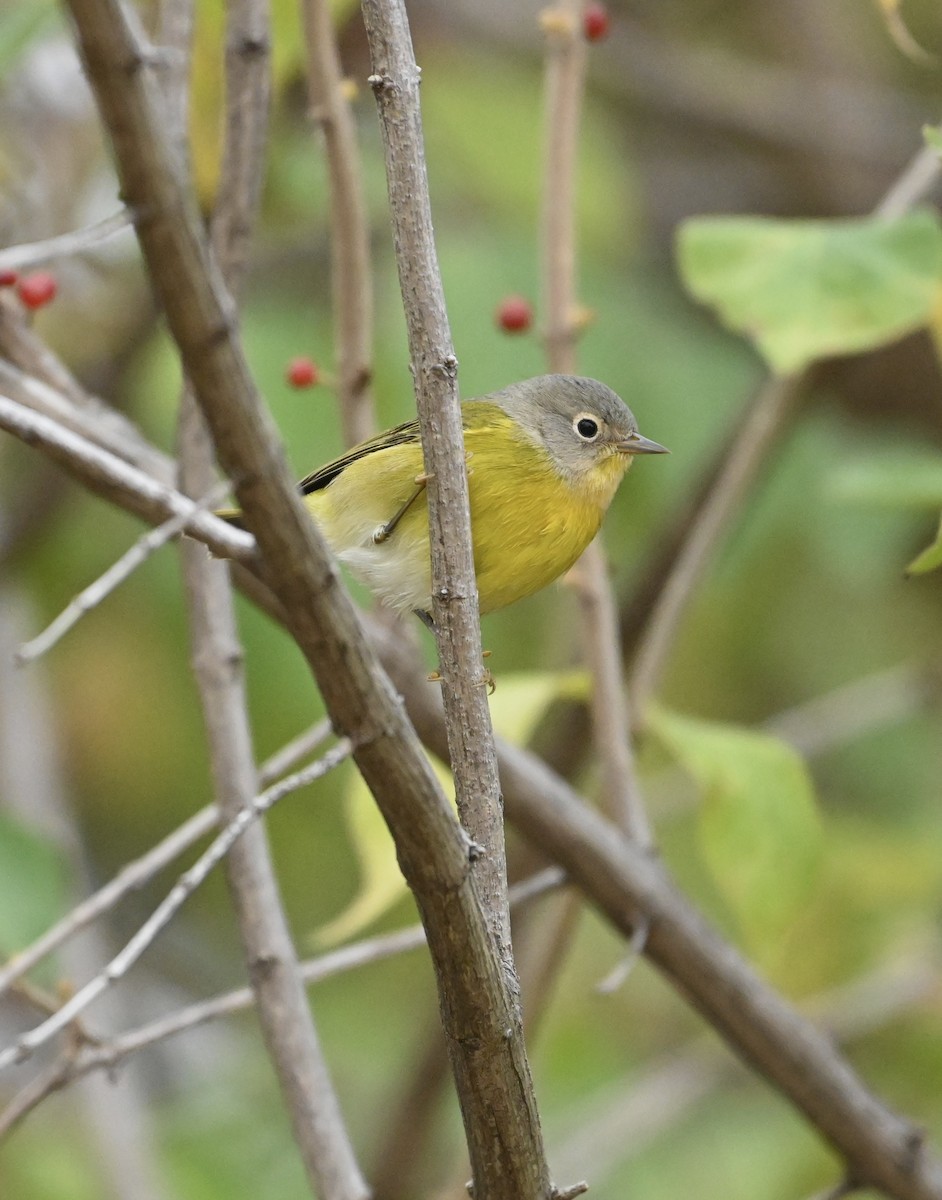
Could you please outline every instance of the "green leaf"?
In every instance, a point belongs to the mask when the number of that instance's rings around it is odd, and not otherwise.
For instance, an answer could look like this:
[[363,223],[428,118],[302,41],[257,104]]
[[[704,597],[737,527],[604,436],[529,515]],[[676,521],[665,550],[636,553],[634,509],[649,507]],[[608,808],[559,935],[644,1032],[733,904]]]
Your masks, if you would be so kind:
[[942,506],[942,456],[935,452],[892,450],[875,457],[842,464],[836,467],[830,477],[829,488],[832,497],[841,501],[895,508],[934,509]]
[[[349,785],[342,801],[349,835],[358,863],[359,888],[351,903],[335,918],[317,930],[314,940],[319,947],[332,946],[356,936],[386,913],[409,893],[397,862],[394,844],[377,804],[358,771],[351,771]],[[450,772],[433,758],[432,765],[447,795],[453,795],[454,789]]]
[[942,522],[941,520],[939,530],[934,541],[915,558],[906,569],[908,575],[917,575],[927,573],[942,566]]
[[894,221],[871,218],[843,220],[782,220],[748,217],[695,218],[682,225],[678,241],[679,266],[685,284],[695,298],[715,308],[728,327],[750,337],[775,371],[789,374],[822,357],[868,350],[886,343],[926,324],[938,299],[942,260],[942,230],[936,215],[921,209]]
[[8,816],[0,814],[0,956],[7,956],[29,944],[62,913],[66,897],[66,866],[59,851],[51,842]]
[[554,701],[561,699],[587,699],[590,689],[589,677],[585,671],[532,671],[498,676],[496,689],[490,699],[490,709],[493,727],[496,733],[514,744],[523,745],[529,740],[546,711]]
[[719,888],[747,934],[758,944],[781,933],[806,901],[816,877],[821,848],[821,830],[811,780],[802,758],[784,742],[759,731],[687,717],[657,707],[650,716],[651,729],[701,788],[700,836],[705,860]]

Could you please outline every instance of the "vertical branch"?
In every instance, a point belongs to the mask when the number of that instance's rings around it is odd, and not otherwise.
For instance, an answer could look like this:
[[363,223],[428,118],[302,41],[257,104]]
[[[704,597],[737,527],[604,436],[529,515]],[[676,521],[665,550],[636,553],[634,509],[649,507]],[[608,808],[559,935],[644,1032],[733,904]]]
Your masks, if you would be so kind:
[[467,1125],[475,1191],[478,1196],[546,1197],[551,1191],[517,999],[517,983],[511,955],[502,808],[496,758],[484,680],[461,412],[456,385],[457,361],[453,351],[433,233],[418,90],[420,77],[403,0],[362,0],[372,63],[371,85],[377,100],[384,142],[391,219],[407,327],[428,486],[433,608],[440,662],[450,758],[462,824],[483,852],[472,867],[502,971],[511,1024],[503,1035],[514,1045],[523,1102],[513,1110],[515,1147],[506,1146],[499,1156]]
[[[312,1192],[329,1200],[364,1200],[370,1194],[358,1166],[312,1018],[271,859],[264,825],[259,821],[232,848],[225,865],[261,1029],[273,1065]],[[216,792],[223,818],[230,821],[252,802],[258,783],[246,700],[243,658],[226,564],[210,559],[200,545],[184,539],[181,548],[191,628],[193,666],[203,709]],[[219,196],[211,227],[212,244],[231,295],[237,295],[244,273],[262,185],[269,109],[269,20],[266,0],[235,0],[229,5],[226,50],[226,130]],[[216,478],[213,445],[207,424],[188,386],[183,392],[178,433],[181,491],[197,496]]]
[[432,594],[451,761],[462,823],[483,852],[474,869],[494,932],[509,961],[509,917],[506,898],[506,874],[501,803],[490,717],[484,686],[477,592],[470,528],[470,514],[457,371],[433,234],[418,91],[420,79],[403,0],[364,0],[363,9],[374,70],[370,80],[376,96],[384,139],[389,200],[427,475],[432,569]]
[[546,39],[543,200],[541,262],[544,343],[550,372],[571,374],[575,372],[577,329],[575,319],[576,273],[576,184],[580,118],[583,98],[587,48],[581,34],[582,0],[560,0],[541,16]]
[[[576,185],[580,119],[587,57],[581,24],[583,0],[560,0],[542,16],[547,41],[542,263],[544,336],[549,368],[553,372],[574,373],[576,361]],[[602,796],[607,809],[620,826],[643,846],[651,846],[651,832],[636,775],[629,733],[629,715],[621,669],[617,612],[602,545],[597,539],[585,552],[573,575],[582,612],[581,628],[585,631],[586,654],[593,681],[592,707],[594,740],[602,771]]]
[[376,430],[370,383],[372,376],[373,288],[370,266],[370,233],[354,119],[344,89],[340,62],[328,0],[301,0],[307,53],[307,73],[311,118],[320,125],[324,136],[330,192],[330,242],[336,375],[344,440],[348,447],[366,439]]

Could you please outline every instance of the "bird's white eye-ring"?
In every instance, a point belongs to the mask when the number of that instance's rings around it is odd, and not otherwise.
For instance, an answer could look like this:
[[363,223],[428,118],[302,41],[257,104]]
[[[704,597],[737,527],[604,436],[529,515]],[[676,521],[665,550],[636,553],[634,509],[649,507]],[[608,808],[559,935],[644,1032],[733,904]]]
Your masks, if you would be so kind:
[[600,427],[598,421],[588,413],[582,413],[577,415],[573,422],[573,428],[578,437],[582,440],[588,442],[593,442],[598,438],[600,431]]

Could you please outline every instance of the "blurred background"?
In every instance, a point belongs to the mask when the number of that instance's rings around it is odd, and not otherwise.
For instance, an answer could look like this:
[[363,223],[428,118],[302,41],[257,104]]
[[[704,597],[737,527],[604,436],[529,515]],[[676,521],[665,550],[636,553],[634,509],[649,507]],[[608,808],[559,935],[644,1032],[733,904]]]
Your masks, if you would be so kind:
[[[644,779],[665,862],[704,909],[792,1000],[806,1004],[834,1028],[868,1083],[938,1139],[942,1134],[942,990],[938,968],[942,881],[940,690],[942,575],[906,580],[903,568],[934,536],[938,511],[864,502],[840,485],[848,469],[886,454],[934,462],[942,444],[939,364],[924,331],[877,352],[827,363],[726,538],[681,629],[658,699],[677,711],[711,720],[803,730],[819,806],[822,852],[807,888],[774,939],[753,937],[704,861],[697,792],[655,746],[640,746]],[[767,373],[754,351],[686,297],[674,267],[674,232],[683,218],[708,212],[841,217],[869,212],[922,143],[922,127],[942,116],[942,16],[929,0],[894,6],[848,0],[610,0],[611,35],[591,48],[580,167],[580,298],[595,316],[580,346],[580,370],[608,382],[633,407],[643,431],[673,451],[636,468],[606,519],[605,542],[619,595],[628,602],[650,558]],[[14,671],[10,656],[140,536],[140,523],[79,489],[35,453],[4,437],[0,462],[0,951],[13,951],[207,801],[211,791],[174,548],[163,549],[36,666]],[[736,1066],[711,1033],[643,962],[612,995],[595,990],[624,952],[618,937],[586,911],[532,1043],[534,1072],[556,1179],[588,1178],[600,1199],[791,1200],[836,1181],[840,1167],[784,1101]],[[534,2],[417,0],[409,6],[419,62],[435,225],[465,397],[544,370],[538,333],[506,336],[493,319],[502,297],[518,292],[538,303],[543,44]],[[76,1087],[47,1101],[0,1148],[0,1195],[16,1200],[290,1200],[307,1192],[251,1015],[215,1024],[146,1052],[93,1092]],[[332,370],[325,164],[307,112],[296,6],[275,0],[277,81],[264,208],[245,299],[247,352],[300,476],[342,449],[337,411],[329,389],[292,390],[283,379],[287,360],[301,354]],[[37,240],[105,217],[117,207],[115,183],[59,8],[45,0],[0,2],[0,246]],[[87,387],[123,408],[159,445],[172,450],[180,374],[128,233],[55,267],[60,293],[34,325]],[[312,992],[314,1009],[361,1160],[370,1175],[436,1022],[433,979],[421,953],[329,980]],[[381,831],[350,835],[351,766],[283,803],[268,822],[281,880],[301,952],[363,892],[358,858],[393,860]],[[242,981],[240,952],[222,880],[214,875],[119,989],[113,1011],[91,1010],[92,1030],[121,1029]],[[410,418],[413,405],[365,37],[355,5],[334,3],[345,71],[362,86],[355,102],[372,220],[377,295],[376,398],[382,426]],[[483,623],[498,682],[496,718],[514,736],[514,682],[569,669],[579,654],[579,612],[571,591],[559,586]],[[302,658],[280,629],[240,601],[258,756],[266,757],[322,713]],[[223,3],[198,0],[192,159],[204,202],[211,198],[217,167]],[[384,1196],[451,1195],[464,1178],[457,1108],[444,1087],[414,1176]],[[83,977],[138,926],[175,877],[172,870],[124,903],[102,930],[34,976],[45,988]],[[131,1124],[132,1166],[121,1166],[104,1105],[116,1102]],[[16,997],[0,1009],[4,1041],[34,1016]],[[415,918],[404,896],[368,926],[371,933]],[[17,1076],[0,1080],[0,1098],[10,1099]],[[575,782],[592,794],[591,764]]]

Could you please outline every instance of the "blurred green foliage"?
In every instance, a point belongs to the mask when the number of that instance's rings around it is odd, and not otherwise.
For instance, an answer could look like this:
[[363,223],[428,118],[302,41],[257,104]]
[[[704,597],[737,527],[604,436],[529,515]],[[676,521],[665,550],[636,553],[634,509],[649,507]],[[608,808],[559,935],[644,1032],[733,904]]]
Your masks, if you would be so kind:
[[[906,358],[875,406],[838,371],[825,375],[736,520],[681,630],[660,698],[671,714],[638,753],[664,859],[704,911],[796,1002],[887,972],[907,977],[936,962],[942,896],[941,745],[938,735],[939,578],[904,579],[904,568],[933,537],[939,505],[938,374],[930,423],[912,400],[922,385],[914,356]],[[615,41],[594,60],[580,169],[580,298],[597,316],[580,346],[580,370],[608,381],[633,406],[643,430],[674,452],[633,471],[606,521],[605,540],[620,593],[627,597],[681,502],[728,439],[764,369],[747,342],[718,328],[678,282],[658,220],[719,174],[697,157],[708,150],[722,166],[730,211],[751,210],[759,167],[742,172],[742,134],[695,136],[673,115],[629,99]],[[595,992],[625,949],[599,917],[586,914],[533,1050],[548,1141],[562,1153],[586,1112],[616,1116],[641,1077],[675,1056],[709,1050],[725,1065],[705,1100],[670,1094],[664,1124],[637,1132],[628,1120],[579,1167],[600,1197],[792,1200],[835,1182],[841,1167],[783,1101],[737,1069],[671,988],[642,963],[614,994]],[[495,26],[487,37],[433,12],[416,15],[433,206],[464,395],[479,394],[545,369],[538,337],[507,338],[494,327],[493,310],[507,292],[537,295],[541,139],[540,41],[536,25],[521,18],[518,42]],[[210,785],[175,552],[170,548],[143,567],[32,671],[48,688],[70,795],[95,878],[102,881],[210,799]],[[305,119],[297,35],[278,29],[277,89],[265,206],[242,323],[248,355],[300,476],[341,449],[339,423],[329,391],[293,392],[282,379],[287,359],[302,352],[332,367],[325,169]],[[254,1023],[248,1016],[191,1035],[139,1059],[166,1196],[181,1200],[295,1200],[306,1189]],[[421,953],[334,979],[316,988],[312,1002],[357,1146],[368,1169],[435,1015],[434,987]],[[171,448],[180,378],[165,333],[148,322],[146,286],[134,262],[107,259],[64,276],[61,300],[36,326],[87,380],[106,381],[151,437]],[[298,945],[311,948],[320,928],[396,876],[385,834],[350,836],[343,803],[354,785],[349,767],[280,805],[267,823]],[[484,622],[498,684],[497,724],[522,740],[551,700],[578,692],[579,608],[561,586]],[[215,876],[131,977],[126,1023],[242,981],[242,965],[222,881]],[[10,574],[44,624],[136,538],[139,523],[71,486]],[[938,1138],[942,1133],[939,984],[853,1037],[847,1051],[870,1083]],[[51,1099],[14,1134],[0,1159],[0,1194],[20,1200],[98,1200],[107,1188],[75,1091]],[[377,279],[376,399],[382,425],[406,419],[413,410],[405,336],[388,233],[381,150],[369,93],[356,100],[373,228]],[[261,759],[323,713],[316,689],[288,637],[248,605],[240,603],[257,752]],[[0,826],[0,928],[5,950],[68,908],[58,855],[5,820]],[[836,228],[816,225],[773,261],[766,243],[754,249],[757,293],[815,337],[825,331],[813,269]],[[767,5],[664,5],[658,32],[694,50],[704,43],[741,54],[778,36]],[[221,3],[202,4],[193,141],[203,198],[212,194],[218,126]],[[836,704],[807,763],[751,727],[871,676],[876,694]],[[28,0],[2,13],[0,39],[8,109],[49,33]],[[886,33],[854,8],[844,27],[876,92],[906,72],[892,56],[870,62]],[[453,1174],[460,1133],[453,1101],[446,1099],[440,1142],[427,1153],[420,1195]],[[781,150],[772,175],[804,182],[803,203],[816,210],[827,191],[828,163],[793,162]],[[110,185],[88,128],[75,143],[76,198]],[[130,900],[113,921],[115,939],[131,933],[174,878],[171,870]],[[937,227],[921,215],[905,228],[917,241],[916,275],[938,278]],[[388,890],[371,930],[415,919],[411,901]],[[3,481],[28,479],[32,452],[3,444]],[[894,708],[881,690],[879,673],[897,667],[913,676]],[[919,315],[889,321],[866,345],[934,317],[921,290]],[[344,29],[344,51],[360,79],[367,70],[355,21]],[[874,292],[891,305],[883,241],[874,251]],[[790,368],[832,341],[775,359]],[[670,764],[664,740],[703,790]],[[77,201],[61,217],[66,227],[83,219]],[[277,21],[294,23],[294,4],[280,3]],[[894,169],[917,147],[897,145]],[[592,793],[592,767],[576,782]]]

